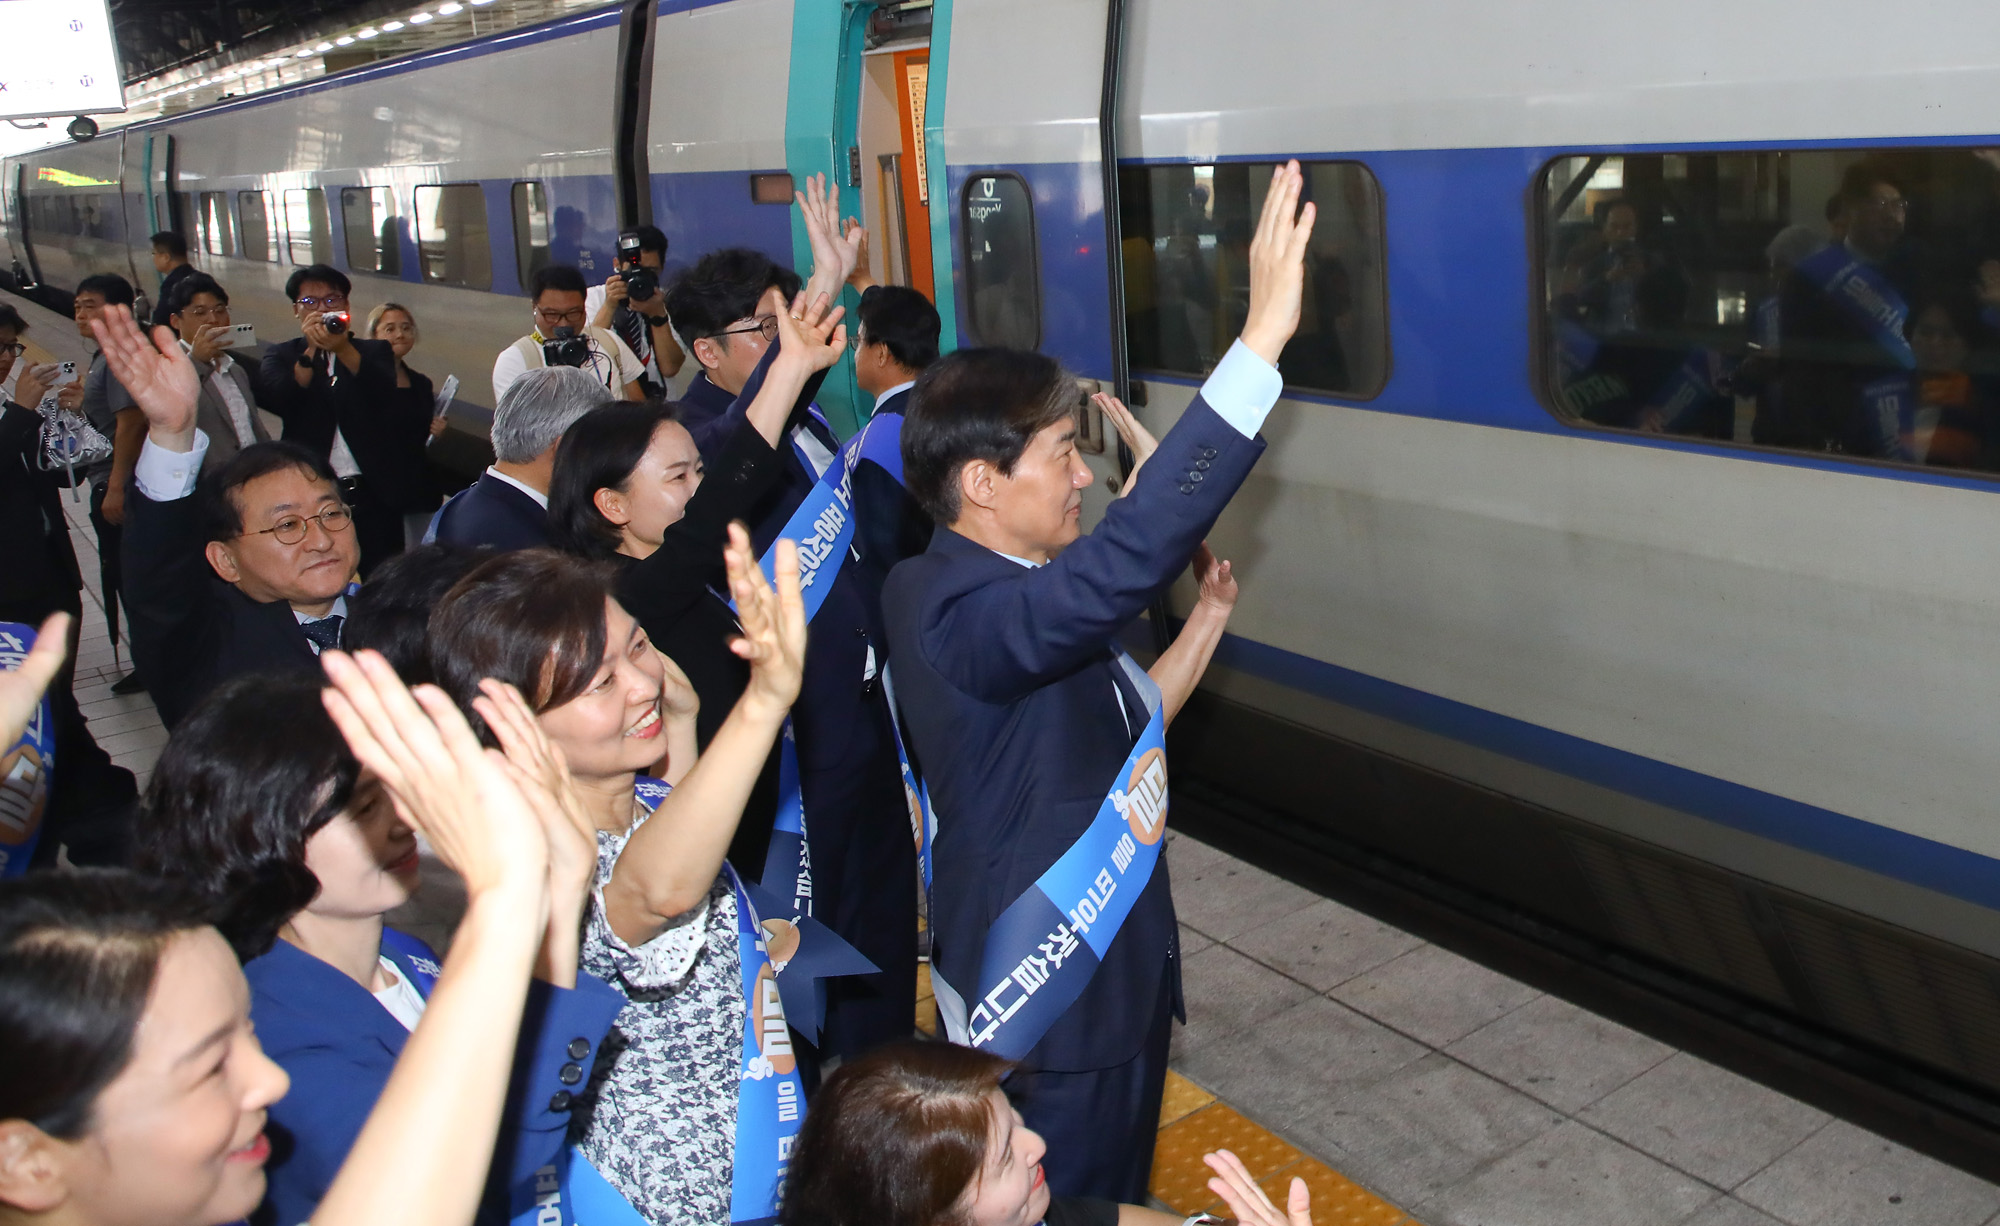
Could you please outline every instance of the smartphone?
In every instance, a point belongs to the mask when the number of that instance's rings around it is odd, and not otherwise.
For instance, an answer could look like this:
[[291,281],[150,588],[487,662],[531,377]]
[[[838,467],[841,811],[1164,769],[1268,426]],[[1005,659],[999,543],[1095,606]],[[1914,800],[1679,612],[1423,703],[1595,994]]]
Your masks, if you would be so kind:
[[53,384],[57,386],[73,383],[78,379],[78,364],[74,361],[62,361],[60,365],[60,373]]
[[231,325],[224,337],[224,347],[232,349],[253,349],[257,347],[257,343],[254,324],[245,323]]

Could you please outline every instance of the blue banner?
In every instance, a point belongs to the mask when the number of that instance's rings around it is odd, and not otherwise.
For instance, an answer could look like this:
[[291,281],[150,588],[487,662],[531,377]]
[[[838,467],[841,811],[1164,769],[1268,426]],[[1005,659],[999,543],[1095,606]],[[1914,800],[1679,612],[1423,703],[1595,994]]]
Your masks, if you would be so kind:
[[[45,694],[39,701],[22,737],[0,753],[0,879],[25,875],[40,836],[47,807],[55,753],[55,737],[49,700]],[[37,639],[36,629],[20,623],[0,622],[0,671],[18,670]]]
[[1876,454],[1886,458],[1908,461],[1918,460],[1913,447],[1915,432],[1915,415],[1920,399],[1914,376],[1895,373],[1873,381],[1862,388],[1863,414],[1869,438],[1877,448]]
[[1691,353],[1655,391],[1646,406],[1646,411],[1657,415],[1659,429],[1668,433],[1681,433],[1691,428],[1700,411],[1712,403],[1719,395],[1719,386],[1723,379],[1723,359],[1719,353],[1706,349],[1697,349]]
[[899,434],[905,417],[899,413],[885,413],[873,417],[842,449],[842,467],[849,477],[863,459],[874,463],[886,470],[900,485],[903,481],[903,465]]
[[[777,534],[779,539],[792,539],[798,546],[801,588],[808,622],[816,615],[849,553],[854,531],[850,470],[844,463],[833,463]],[[767,579],[775,583],[776,541],[760,560]]]
[[937,825],[934,807],[927,786],[914,770],[900,725],[900,712],[896,701],[891,668],[886,665],[882,672],[885,694],[890,712],[896,750],[920,868],[922,888],[928,896],[933,878],[932,857]]
[[774,962],[788,961],[797,950],[798,931],[784,920],[761,921],[741,878],[725,864],[735,895],[745,1016],[736,1136],[732,1173],[731,1221],[738,1226],[776,1222],[782,1183],[805,1112],[805,1096]]
[[1814,253],[1797,265],[1797,271],[1819,286],[1829,301],[1902,368],[1915,369],[1915,356],[1904,334],[1909,307],[1901,294],[1876,267],[1852,254],[1843,244],[1833,244]]

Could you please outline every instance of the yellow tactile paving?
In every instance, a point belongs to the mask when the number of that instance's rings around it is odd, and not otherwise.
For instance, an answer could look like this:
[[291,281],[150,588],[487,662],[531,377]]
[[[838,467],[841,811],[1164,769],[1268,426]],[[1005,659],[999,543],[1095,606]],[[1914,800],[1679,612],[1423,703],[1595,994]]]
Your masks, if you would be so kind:
[[918,990],[915,1014],[916,1029],[925,1035],[935,1037],[938,1031],[937,1010],[931,983],[931,969],[928,962],[920,962],[918,966]]
[[1159,1127],[1163,1129],[1187,1116],[1216,1102],[1215,1096],[1180,1074],[1170,1070],[1167,1074],[1159,1122]]
[[1394,1226],[1412,1221],[1400,1209],[1384,1201],[1315,1159],[1306,1158],[1261,1180],[1260,1185],[1275,1205],[1284,1208],[1292,1180],[1296,1176],[1305,1179],[1311,1198],[1312,1212],[1316,1226]]

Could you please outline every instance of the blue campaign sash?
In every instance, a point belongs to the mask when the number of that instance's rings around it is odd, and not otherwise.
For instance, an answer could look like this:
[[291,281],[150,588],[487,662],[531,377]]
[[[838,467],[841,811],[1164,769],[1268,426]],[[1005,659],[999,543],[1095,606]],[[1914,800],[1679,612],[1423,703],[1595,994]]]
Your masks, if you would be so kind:
[[1870,439],[1877,448],[1876,454],[1886,458],[1909,461],[1917,460],[1911,445],[1914,436],[1915,416],[1920,400],[1915,378],[1905,374],[1893,374],[1870,382],[1861,389],[1864,419]]
[[[40,836],[48,802],[49,786],[55,758],[55,737],[49,700],[44,694],[37,705],[20,740],[0,751],[0,879],[25,875]],[[0,622],[0,672],[17,670],[37,640],[35,628],[20,623]]]
[[1905,369],[1915,369],[1915,356],[1904,334],[1908,311],[1907,302],[1876,267],[1853,255],[1844,245],[1836,244],[1819,250],[1799,263],[1796,270],[1813,282],[1849,321],[1859,326],[1875,345],[1890,355],[1897,365]]
[[793,932],[785,920],[762,921],[749,891],[732,866],[724,866],[735,894],[740,960],[745,1011],[738,1110],[732,1172],[731,1221],[738,1226],[776,1222],[783,1180],[804,1115],[805,1097],[769,939],[789,940]]
[[883,413],[872,418],[842,449],[841,460],[845,470],[850,476],[861,461],[866,460],[884,468],[899,484],[903,483],[903,466],[899,435],[905,417],[899,413]]
[[1691,353],[1655,391],[1645,407],[1659,414],[1663,432],[1679,433],[1687,426],[1690,418],[1703,406],[1716,398],[1723,375],[1722,357],[1712,350],[1698,349]]
[[900,714],[895,695],[891,667],[885,665],[882,672],[885,694],[891,717],[893,735],[920,868],[922,888],[928,896],[933,878],[933,848],[937,827],[935,810],[927,785],[914,771],[900,724]]
[[1005,909],[986,935],[975,994],[936,989],[943,977],[933,972],[933,983],[950,1039],[1013,1060],[1022,1059],[1083,992],[1157,865],[1168,809],[1164,706],[1158,685],[1121,649],[1117,659],[1144,699],[1151,715],[1087,830],[1028,890]]

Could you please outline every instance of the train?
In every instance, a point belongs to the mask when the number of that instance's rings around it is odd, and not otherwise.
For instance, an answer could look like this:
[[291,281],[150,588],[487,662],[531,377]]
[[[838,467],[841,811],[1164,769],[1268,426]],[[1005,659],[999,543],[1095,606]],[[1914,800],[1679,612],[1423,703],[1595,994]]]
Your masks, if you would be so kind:
[[[1659,7],[1630,0],[1415,1],[1373,6],[1206,0],[639,0],[205,107],[4,160],[0,212],[16,279],[57,290],[98,269],[139,277],[150,230],[177,226],[263,336],[292,330],[279,288],[291,266],[325,260],[354,274],[356,309],[393,297],[426,327],[414,364],[465,381],[457,433],[475,437],[491,357],[530,324],[520,286],[538,262],[572,263],[601,280],[619,228],[650,221],[670,236],[669,273],[708,250],[741,243],[804,267],[808,248],[788,204],[805,175],[833,175],[869,231],[874,275],[933,296],[946,343],[1035,347],[1128,401],[1156,433],[1170,428],[1226,345],[1245,305],[1247,233],[1273,162],[1298,157],[1319,210],[1301,332],[1281,363],[1288,390],[1264,429],[1270,448],[1212,540],[1243,584],[1228,638],[1174,734],[1175,785],[1301,855],[1361,852],[1918,1076],[1952,1112],[2000,1122],[2000,869],[1992,734],[2000,724],[2000,491],[1986,455],[1952,458],[1918,414],[1910,447],[1877,452],[1774,442],[1759,430],[1760,394],[1698,373],[1746,370],[1774,284],[1777,238],[1834,251],[1858,223],[1839,206],[1856,166],[1877,165],[1898,196],[1866,199],[1945,270],[1941,293],[1976,295],[2000,201],[2000,9],[1963,0],[1927,0],[1919,17],[1852,0],[1684,0],[1665,37]],[[1668,276],[1591,282],[1637,322],[1583,329],[1585,350],[1637,344],[1655,371],[1623,418],[1584,409],[1574,301],[1596,258],[1621,250]],[[1123,474],[1115,437],[1083,406],[1080,429],[1101,475],[1086,512],[1098,515]],[[1979,401],[1992,381],[1964,354],[1922,374]],[[823,402],[844,433],[869,411],[838,371]],[[1710,407],[1684,423],[1672,405],[1691,379]],[[1151,616],[1164,629],[1193,596],[1183,581]]]

